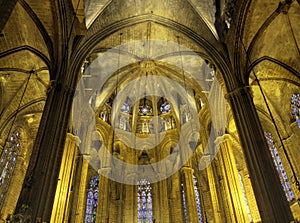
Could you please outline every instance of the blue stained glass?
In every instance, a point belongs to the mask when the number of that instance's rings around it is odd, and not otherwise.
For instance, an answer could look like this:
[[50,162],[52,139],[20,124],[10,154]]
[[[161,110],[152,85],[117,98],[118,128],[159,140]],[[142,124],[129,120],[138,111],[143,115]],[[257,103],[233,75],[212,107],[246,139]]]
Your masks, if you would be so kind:
[[160,106],[160,112],[162,113],[166,113],[170,112],[171,108],[170,104],[166,101]]
[[12,174],[13,174],[16,163],[19,150],[21,146],[20,141],[21,141],[20,132],[16,131],[9,137],[9,141],[5,144],[4,151],[1,155],[0,172],[0,208],[2,207],[3,203],[4,200],[8,189]]
[[188,223],[187,209],[185,195],[183,183],[181,183],[182,195],[183,204],[184,218],[184,222],[187,223]]
[[[200,195],[197,184],[198,186],[197,178],[193,175],[194,186],[195,196],[195,200],[197,208],[198,217],[199,223],[202,223],[202,217],[201,208]],[[184,222],[187,223],[188,223],[187,209],[186,202],[185,193],[183,183],[181,184],[182,194],[183,204],[184,218]]]
[[130,109],[130,105],[129,107],[128,103],[124,102],[121,107],[121,111],[125,113],[129,113]]
[[270,132],[265,132],[265,136],[267,140],[268,146],[272,156],[277,172],[280,178],[281,183],[287,199],[288,201],[292,201],[295,197],[293,192],[290,186],[290,181],[289,183],[288,177],[286,173],[280,157],[277,149],[274,143],[272,135]]
[[86,208],[86,210],[85,223],[92,223],[96,222],[96,214],[98,202],[98,194],[99,188],[98,190],[100,178],[99,175],[95,175],[93,176],[92,176],[89,183],[89,187],[87,195]]
[[291,102],[290,105],[292,112],[292,114],[295,118],[298,124],[299,129],[300,127],[300,94],[293,94],[291,98]]
[[201,204],[200,199],[199,192],[197,184],[198,184],[197,179],[194,175],[193,177],[194,181],[194,185],[195,195],[197,208],[198,214],[199,223],[202,223],[202,217],[201,208]]
[[138,223],[152,223],[152,189],[149,181],[145,179],[142,179],[138,181],[138,184],[137,202],[138,214]]

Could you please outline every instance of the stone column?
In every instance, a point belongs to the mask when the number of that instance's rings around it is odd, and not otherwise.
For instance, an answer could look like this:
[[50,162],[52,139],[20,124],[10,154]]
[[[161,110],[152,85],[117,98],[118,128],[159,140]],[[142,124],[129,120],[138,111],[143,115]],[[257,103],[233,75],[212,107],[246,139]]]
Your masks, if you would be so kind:
[[167,223],[170,221],[169,218],[169,211],[168,194],[167,182],[166,180],[162,180],[157,183],[159,190],[159,210],[164,210],[159,212],[160,214],[160,221],[163,222]]
[[84,222],[85,217],[86,201],[87,195],[88,175],[89,158],[85,156],[86,157],[83,156],[80,161],[82,164],[80,167],[80,177],[78,177],[79,179],[78,196],[75,204],[76,212],[75,211],[75,216],[71,216],[71,219],[74,219],[75,217],[75,221],[72,220],[71,222],[74,223],[80,222]]
[[184,189],[186,204],[188,221],[192,223],[200,222],[198,220],[198,215],[195,197],[194,182],[193,176],[193,172],[194,170],[190,167],[185,166],[181,168],[181,172],[183,181],[183,185]]
[[111,169],[110,167],[104,167],[99,170],[100,179],[99,188],[99,199],[96,217],[96,223],[105,223],[109,222],[110,199],[110,180],[106,177],[104,176],[108,176]]
[[261,217],[263,222],[289,222],[293,220],[292,215],[283,191],[271,157],[263,131],[250,91],[250,87],[243,87],[234,90],[227,95],[227,98],[231,106],[237,128],[240,138],[246,161],[251,178],[253,187],[255,194]]
[[[50,222],[50,220],[59,173],[62,157],[72,104],[74,90],[59,80],[61,82],[56,84],[51,88],[49,90],[43,114],[36,139],[26,176],[15,212],[16,215],[21,211],[21,207],[28,206],[30,210],[33,222]],[[64,64],[60,74],[66,74],[66,64]]]
[[[135,185],[131,185],[127,184],[129,185],[124,185],[125,187],[125,201],[124,208],[125,208],[124,213],[125,217],[124,215],[125,222],[136,222],[137,220],[137,186]],[[136,177],[135,173],[130,173],[132,174],[128,174],[127,177],[132,179],[136,179]]]
[[78,146],[80,142],[79,138],[75,136],[70,133],[68,133],[66,138],[65,147],[62,160],[59,176],[58,183],[55,195],[51,218],[51,222],[68,222],[69,204],[71,193],[73,181],[75,164],[76,160],[76,154]]
[[222,220],[220,212],[220,207],[217,190],[216,191],[216,186],[215,177],[212,165],[212,163],[207,166],[206,171],[209,186],[209,190],[212,204],[214,220],[217,222],[222,222]]
[[230,135],[226,134],[225,135],[217,137],[216,142],[215,140],[216,147],[220,149],[218,156],[220,161],[220,165],[221,172],[223,176],[225,189],[225,201],[229,205],[227,205],[230,212],[229,214],[230,222],[235,222],[240,223],[249,221],[245,204],[244,197],[240,183],[236,163],[232,149],[230,138]]
[[183,203],[181,193],[182,195],[181,186],[181,182],[180,178],[179,171],[177,171],[167,180],[171,181],[169,183],[169,195],[170,203],[169,201],[170,213],[170,222],[183,222],[184,217],[183,214]]

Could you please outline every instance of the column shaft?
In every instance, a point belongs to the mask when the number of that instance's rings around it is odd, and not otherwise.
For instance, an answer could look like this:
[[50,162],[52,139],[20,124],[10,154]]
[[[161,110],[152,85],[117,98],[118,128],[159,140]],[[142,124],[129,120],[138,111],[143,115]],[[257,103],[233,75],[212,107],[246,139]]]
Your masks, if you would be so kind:
[[23,205],[28,206],[31,211],[33,221],[42,222],[49,222],[50,220],[55,194],[59,173],[67,130],[69,120],[69,116],[72,106],[73,91],[66,86],[59,84],[48,95],[42,119],[36,139],[31,158],[22,190],[15,212],[16,215],[20,210]]
[[238,131],[251,179],[262,221],[265,222],[289,222],[293,220],[292,215],[283,191],[271,157],[257,112],[253,102],[252,97],[248,88],[240,88],[228,94],[228,99],[231,105],[235,121]]
[[61,166],[59,175],[59,179],[55,195],[54,203],[51,218],[51,222],[68,222],[69,203],[73,181],[75,164],[76,158],[76,153],[78,146],[79,141],[78,138],[73,136],[72,134],[68,133],[67,136]]
[[181,170],[181,171],[183,178],[183,184],[187,211],[188,221],[192,223],[196,223],[199,222],[198,219],[198,215],[195,197],[194,181],[193,176],[193,169],[190,167],[183,167]]
[[236,222],[240,223],[249,221],[247,214],[244,197],[238,176],[238,172],[235,159],[232,150],[229,137],[227,134],[222,137],[218,137],[216,141],[217,145],[215,146],[220,147],[219,154],[220,159],[221,163],[221,169],[223,177],[226,194],[226,201],[228,205],[230,212],[230,222]]

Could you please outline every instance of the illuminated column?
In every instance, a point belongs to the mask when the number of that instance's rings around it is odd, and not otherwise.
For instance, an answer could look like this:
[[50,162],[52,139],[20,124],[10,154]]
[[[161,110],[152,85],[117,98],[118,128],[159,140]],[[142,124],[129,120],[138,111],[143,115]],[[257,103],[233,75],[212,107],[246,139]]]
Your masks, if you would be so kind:
[[209,186],[209,190],[211,198],[212,205],[213,211],[213,216],[215,221],[218,222],[222,222],[220,212],[220,207],[218,199],[218,194],[217,194],[215,178],[213,170],[212,163],[211,163],[207,166],[206,171]]
[[[124,222],[137,222],[137,186],[133,185],[125,185],[125,200],[124,209],[125,207],[124,214]],[[131,173],[131,174],[125,176],[128,177],[130,179],[131,177],[132,181],[137,178],[135,173]]]
[[181,168],[182,180],[184,191],[186,206],[187,212],[188,222],[198,222],[198,214],[195,196],[194,182],[193,175],[194,170],[191,167],[185,166]]
[[270,152],[269,152],[267,143],[263,131],[252,97],[250,90],[250,87],[240,87],[227,94],[227,98],[230,103],[240,138],[242,147],[245,157],[252,183],[260,213],[262,222],[289,222],[293,220],[291,212],[283,191],[281,185],[279,178],[276,172]]
[[65,146],[62,159],[57,188],[55,195],[51,218],[51,222],[68,222],[69,207],[69,203],[70,199],[74,175],[74,170],[76,158],[77,149],[80,142],[79,138],[75,136],[68,132],[66,139]]
[[106,177],[104,176],[107,176],[111,170],[110,166],[105,168],[101,168],[99,171],[99,174],[101,179],[99,185],[99,199],[96,217],[96,223],[105,223],[109,222],[109,218],[110,200],[110,180]]
[[159,190],[159,210],[163,210],[164,211],[159,211],[160,215],[160,221],[168,223],[169,221],[169,210],[168,197],[167,182],[166,180],[162,180],[157,183]]
[[110,192],[111,194],[110,185],[110,179],[105,176],[110,176],[111,170],[111,155],[110,151],[112,151],[112,144],[111,142],[107,148],[103,145],[102,146],[99,151],[99,157],[101,162],[101,166],[99,170],[98,170],[101,180],[100,179],[99,190],[99,201],[97,209],[96,218],[96,222],[99,223],[105,223],[109,222],[110,199]]
[[[81,166],[79,182],[78,195],[77,201],[75,205],[76,210],[75,215],[75,221],[71,221],[74,222],[84,222],[85,217],[86,199],[87,195],[88,175],[89,157],[85,156],[81,159],[82,164]],[[73,216],[70,217],[73,218]]]
[[220,161],[222,174],[223,175],[225,190],[226,197],[225,201],[228,205],[227,206],[230,212],[230,222],[235,222],[240,223],[249,221],[247,214],[246,205],[244,199],[244,197],[240,183],[239,177],[238,176],[238,172],[235,159],[232,150],[230,136],[226,134],[218,137],[215,142],[216,147],[220,149],[218,156]]
[[175,172],[168,180],[170,181],[169,184],[170,198],[169,206],[170,208],[170,222],[182,222],[184,218],[183,213],[183,209],[181,191],[181,183],[180,176],[178,171]]

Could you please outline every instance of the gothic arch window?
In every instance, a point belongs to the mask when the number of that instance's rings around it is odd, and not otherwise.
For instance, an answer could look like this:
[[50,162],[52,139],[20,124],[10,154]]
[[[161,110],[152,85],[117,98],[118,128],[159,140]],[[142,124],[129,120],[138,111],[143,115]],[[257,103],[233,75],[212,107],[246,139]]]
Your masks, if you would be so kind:
[[290,107],[291,105],[292,114],[295,118],[298,124],[299,129],[300,127],[300,94],[293,94],[291,98],[291,102]]
[[146,179],[140,179],[138,182],[137,202],[137,206],[138,214],[137,219],[138,217],[138,223],[152,223],[152,214],[153,216],[152,209],[152,188],[150,182]]
[[199,223],[202,223],[202,218],[201,207],[200,196],[198,188],[198,183],[197,178],[193,175],[194,184],[195,196],[197,208],[198,214]]
[[99,184],[100,178],[98,174],[92,176],[89,183],[89,186],[87,194],[86,207],[85,223],[95,223],[96,221],[96,214],[98,202]]
[[270,132],[265,132],[265,136],[267,140],[268,146],[272,156],[278,175],[279,175],[283,190],[284,190],[286,197],[288,201],[292,201],[295,197],[293,192],[291,188],[289,180],[284,168],[280,157],[277,149],[274,143],[272,135]]
[[181,183],[182,196],[183,206],[184,222],[187,223],[188,223],[187,208],[186,204],[185,193],[183,183]]
[[161,104],[160,108],[160,112],[163,114],[169,113],[171,109],[171,107],[169,103],[170,102],[165,101]]
[[247,212],[249,220],[251,221],[249,222],[253,222],[253,219],[251,214],[248,200],[246,194],[244,185],[241,174],[240,175],[240,171],[238,171],[238,175],[240,183],[240,184],[242,191],[244,199],[244,200],[246,207]]
[[14,131],[9,138],[4,147],[3,151],[1,151],[0,170],[0,207],[2,206],[10,183],[11,178],[13,174],[17,159],[17,157],[19,153],[21,145],[21,139],[20,132],[18,131]]
[[[197,208],[198,216],[199,223],[202,223],[202,217],[201,206],[200,195],[198,187],[198,183],[197,178],[193,175],[194,186],[195,196],[195,200]],[[184,222],[186,223],[190,222],[188,221],[187,210],[186,201],[184,187],[182,182],[181,184],[182,194],[183,204],[184,218]]]

